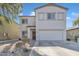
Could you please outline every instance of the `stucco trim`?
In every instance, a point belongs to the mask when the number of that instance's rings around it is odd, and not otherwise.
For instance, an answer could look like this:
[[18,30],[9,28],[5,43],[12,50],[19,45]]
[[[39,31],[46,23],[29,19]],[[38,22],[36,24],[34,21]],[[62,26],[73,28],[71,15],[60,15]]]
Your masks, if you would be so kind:
[[35,29],[30,29],[33,30],[37,30]]
[[28,27],[37,27],[35,26],[25,26]]

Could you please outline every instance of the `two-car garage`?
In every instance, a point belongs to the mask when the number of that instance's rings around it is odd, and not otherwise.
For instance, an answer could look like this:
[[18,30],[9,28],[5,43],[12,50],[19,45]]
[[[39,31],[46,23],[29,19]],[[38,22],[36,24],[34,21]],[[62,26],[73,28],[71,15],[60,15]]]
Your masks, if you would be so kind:
[[39,40],[63,40],[64,35],[63,37],[64,34],[64,31],[60,31],[52,30],[48,31],[50,30],[43,30],[45,31],[42,30],[40,31],[39,32]]

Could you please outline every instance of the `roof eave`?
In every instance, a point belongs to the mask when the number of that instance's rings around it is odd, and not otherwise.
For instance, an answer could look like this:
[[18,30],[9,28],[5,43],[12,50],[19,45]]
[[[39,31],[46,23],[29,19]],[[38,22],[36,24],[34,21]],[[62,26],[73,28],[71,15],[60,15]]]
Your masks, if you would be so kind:
[[[50,5],[52,6],[56,6],[66,10],[68,10],[68,8],[61,6],[54,4]],[[48,5],[49,4],[38,7],[33,10],[35,10],[39,9],[43,7],[48,6]]]
[[18,16],[21,17],[36,17],[34,16]]

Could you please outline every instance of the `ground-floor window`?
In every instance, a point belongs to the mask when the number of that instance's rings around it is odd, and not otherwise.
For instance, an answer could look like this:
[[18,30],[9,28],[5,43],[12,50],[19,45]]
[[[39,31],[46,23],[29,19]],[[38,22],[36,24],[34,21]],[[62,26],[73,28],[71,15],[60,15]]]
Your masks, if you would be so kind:
[[27,35],[27,31],[22,31],[22,37],[26,37]]

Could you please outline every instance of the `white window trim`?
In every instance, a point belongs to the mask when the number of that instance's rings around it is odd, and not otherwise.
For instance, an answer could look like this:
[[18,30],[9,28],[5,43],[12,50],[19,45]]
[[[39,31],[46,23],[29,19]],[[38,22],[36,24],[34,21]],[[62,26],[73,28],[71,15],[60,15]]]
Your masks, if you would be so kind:
[[[21,19],[21,22],[22,24],[26,24],[28,24],[28,19],[27,19]],[[22,22],[24,20],[24,23],[23,23]],[[27,20],[27,23],[26,22],[26,20]]]
[[[52,20],[55,21],[56,19],[56,12],[54,12],[50,14],[52,14],[54,13],[55,15],[55,19],[49,19],[47,18],[48,21]],[[48,14],[48,13],[47,12],[47,14]],[[48,17],[48,16],[47,15],[47,17]]]
[[[42,21],[45,20],[45,13],[43,12],[38,12],[38,20]],[[41,19],[39,18],[40,14],[43,14],[43,19]]]
[[26,22],[23,23],[24,19],[21,19],[21,24],[26,24],[24,23]]
[[[65,13],[63,12],[57,12],[57,20],[62,21],[60,20],[65,20]],[[61,17],[61,19],[59,19],[59,15],[60,13],[64,15]]]
[[[22,37],[23,37],[27,36],[27,31],[25,30],[23,30],[22,33]],[[23,32],[26,32],[26,33],[23,34]]]
[[[28,19],[27,19],[25,19],[25,24],[26,24],[29,24],[28,23]],[[26,20],[27,20],[27,23],[26,22]]]

